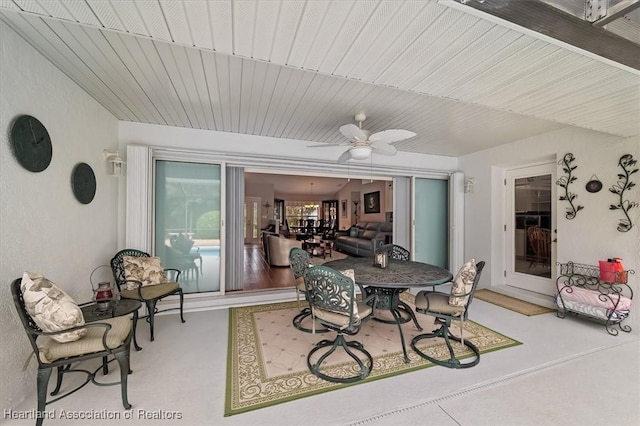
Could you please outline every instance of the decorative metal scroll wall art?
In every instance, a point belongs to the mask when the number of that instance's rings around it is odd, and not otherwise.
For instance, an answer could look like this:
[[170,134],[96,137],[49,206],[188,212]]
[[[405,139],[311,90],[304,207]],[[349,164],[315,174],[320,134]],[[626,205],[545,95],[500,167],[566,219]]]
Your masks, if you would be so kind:
[[619,201],[617,205],[612,204],[609,206],[610,210],[621,210],[625,216],[625,218],[621,219],[616,229],[621,232],[628,232],[633,226],[631,219],[628,213],[631,209],[638,206],[637,202],[624,199],[625,191],[634,187],[635,183],[630,180],[631,175],[638,172],[639,168],[634,168],[637,162],[631,154],[624,154],[619,160],[618,165],[623,169],[623,173],[617,173],[618,181],[608,189],[610,192],[619,196]]
[[563,166],[563,170],[566,175],[559,178],[556,183],[565,190],[565,194],[559,197],[559,201],[568,201],[569,205],[565,213],[565,217],[568,219],[574,219],[579,211],[583,209],[583,206],[579,205],[574,205],[573,201],[577,198],[577,194],[573,193],[569,191],[569,185],[577,179],[572,173],[577,167],[572,165],[575,159],[574,155],[568,152],[558,164]]

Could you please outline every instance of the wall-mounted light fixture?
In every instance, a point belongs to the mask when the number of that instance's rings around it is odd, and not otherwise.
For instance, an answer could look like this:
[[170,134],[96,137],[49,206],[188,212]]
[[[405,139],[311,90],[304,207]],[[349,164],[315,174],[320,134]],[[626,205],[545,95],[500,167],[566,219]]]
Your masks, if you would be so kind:
[[476,179],[474,178],[469,178],[465,180],[464,185],[464,192],[467,193],[471,193],[473,192],[473,188],[476,182]]
[[103,156],[105,160],[109,163],[109,174],[113,176],[119,177],[125,175],[125,167],[126,163],[119,156],[118,151],[114,152],[109,152],[106,148],[103,152]]

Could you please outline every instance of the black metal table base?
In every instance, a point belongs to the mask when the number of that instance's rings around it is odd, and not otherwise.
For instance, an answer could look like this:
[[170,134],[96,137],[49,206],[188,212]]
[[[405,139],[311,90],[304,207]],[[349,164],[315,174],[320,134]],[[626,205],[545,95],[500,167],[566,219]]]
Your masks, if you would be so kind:
[[[400,294],[408,289],[404,288],[397,288],[375,287],[369,286],[364,288],[367,296],[374,294],[378,296],[375,309],[388,310],[393,315],[394,321],[374,317],[374,320],[389,324],[397,324],[400,336],[405,363],[411,362],[408,356],[402,328],[402,324],[412,321],[418,330],[422,331],[423,329],[420,325],[413,311],[409,305],[399,299]],[[406,315],[402,315],[403,311]]]

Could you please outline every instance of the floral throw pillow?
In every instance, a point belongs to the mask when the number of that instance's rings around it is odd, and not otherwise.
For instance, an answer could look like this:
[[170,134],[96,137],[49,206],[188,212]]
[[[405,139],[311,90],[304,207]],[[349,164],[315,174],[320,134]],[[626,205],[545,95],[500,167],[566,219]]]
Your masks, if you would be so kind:
[[[81,310],[77,304],[72,298],[50,281],[42,276],[34,273],[24,272],[21,283],[21,290],[25,305],[27,311],[37,325],[45,332],[55,332],[64,330],[74,327],[84,325],[85,321]],[[49,337],[60,343],[73,342],[87,335],[87,329],[80,329]]]
[[465,306],[469,296],[461,296],[470,292],[477,272],[475,259],[472,258],[463,265],[454,279],[449,300],[449,305],[454,306]]
[[[123,258],[125,277],[126,280],[135,280],[141,282],[143,286],[155,285],[168,282],[167,278],[159,257],[147,257],[125,256]],[[127,290],[133,290],[136,288],[136,284],[132,282],[127,282]]]

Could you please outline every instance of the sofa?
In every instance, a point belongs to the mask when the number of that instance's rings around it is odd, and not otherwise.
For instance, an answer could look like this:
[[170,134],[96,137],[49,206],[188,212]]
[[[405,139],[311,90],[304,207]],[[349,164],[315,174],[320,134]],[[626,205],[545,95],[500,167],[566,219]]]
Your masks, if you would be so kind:
[[391,242],[392,232],[392,223],[386,222],[362,222],[346,231],[338,231],[335,238],[334,249],[341,252],[356,256],[365,257],[373,257],[377,248],[387,242]]
[[302,242],[282,237],[282,236],[270,234],[266,236],[268,249],[267,258],[269,265],[274,266],[289,266],[289,253],[291,249],[295,247],[300,248],[302,247]]

